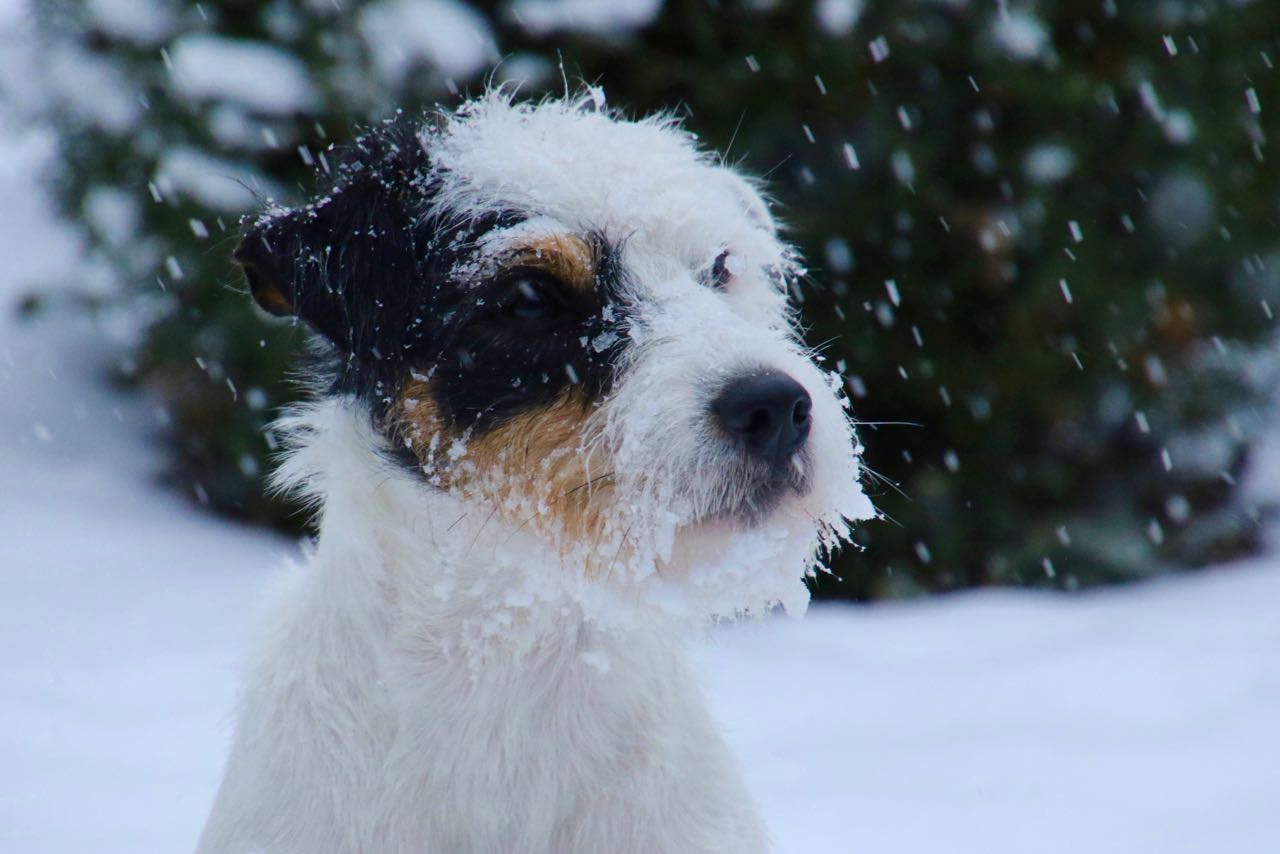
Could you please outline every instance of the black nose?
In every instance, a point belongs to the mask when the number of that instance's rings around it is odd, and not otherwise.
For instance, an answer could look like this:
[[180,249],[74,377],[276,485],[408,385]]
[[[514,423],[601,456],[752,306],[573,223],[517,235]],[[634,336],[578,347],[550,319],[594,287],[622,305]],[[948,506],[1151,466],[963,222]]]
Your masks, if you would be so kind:
[[790,377],[778,371],[763,371],[732,379],[712,402],[711,407],[720,424],[727,432],[743,441],[748,451],[775,465],[783,464],[803,445],[810,432],[812,400],[804,387]]

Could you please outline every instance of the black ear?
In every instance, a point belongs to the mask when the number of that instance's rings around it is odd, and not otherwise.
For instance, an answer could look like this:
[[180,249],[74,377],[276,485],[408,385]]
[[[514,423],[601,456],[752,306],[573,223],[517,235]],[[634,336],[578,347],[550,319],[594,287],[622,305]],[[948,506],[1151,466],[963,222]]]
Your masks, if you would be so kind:
[[426,206],[422,172],[409,155],[426,159],[415,136],[405,140],[390,139],[393,130],[386,128],[358,143],[352,160],[341,169],[337,188],[316,203],[275,215],[265,215],[247,229],[233,257],[243,270],[255,301],[273,315],[298,317],[345,353],[359,357],[371,352],[377,359],[379,334],[384,338],[421,284],[421,259],[417,250],[414,212]]
[[243,272],[255,302],[271,315],[300,317],[340,347],[351,337],[343,332],[345,308],[340,287],[335,289],[329,265],[321,255],[326,249],[325,236],[332,237],[336,227],[330,214],[321,219],[323,208],[308,207],[262,218],[246,230],[233,256]]

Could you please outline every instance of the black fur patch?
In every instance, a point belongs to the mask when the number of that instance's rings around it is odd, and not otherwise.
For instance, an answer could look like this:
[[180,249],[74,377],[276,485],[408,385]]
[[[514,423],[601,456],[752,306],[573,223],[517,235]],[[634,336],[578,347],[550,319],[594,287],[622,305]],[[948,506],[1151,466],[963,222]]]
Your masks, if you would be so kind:
[[442,291],[439,308],[447,321],[442,330],[432,383],[440,413],[457,429],[485,429],[527,409],[550,404],[569,386],[576,386],[587,403],[600,400],[610,389],[618,353],[625,340],[622,326],[621,271],[616,262],[616,251],[596,235],[598,264],[595,289],[589,294],[549,281],[547,299],[555,305],[549,317],[526,318],[513,311],[512,301],[519,301],[526,271],[536,276],[536,271],[511,270],[481,282],[454,282]]
[[[361,138],[342,162],[332,191],[308,206],[262,218],[249,226],[235,255],[259,304],[273,313],[297,316],[323,337],[333,349],[332,392],[360,396],[380,423],[405,383],[416,375],[429,377],[437,411],[452,430],[486,430],[519,413],[550,403],[574,385],[585,403],[598,401],[609,391],[619,353],[625,345],[623,279],[618,250],[601,235],[590,235],[598,259],[595,289],[588,293],[563,286],[532,270],[500,270],[477,278],[457,271],[486,267],[470,263],[480,238],[492,230],[518,223],[534,212],[496,210],[474,219],[431,207],[437,181],[419,135],[423,122],[402,117]],[[520,276],[538,276],[537,300]]]

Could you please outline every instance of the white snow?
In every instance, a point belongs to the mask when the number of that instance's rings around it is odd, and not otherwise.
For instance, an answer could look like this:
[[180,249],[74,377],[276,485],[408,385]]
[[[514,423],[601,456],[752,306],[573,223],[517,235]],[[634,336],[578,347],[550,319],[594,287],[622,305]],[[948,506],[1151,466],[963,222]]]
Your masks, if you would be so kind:
[[1076,158],[1071,149],[1064,145],[1055,143],[1040,143],[1028,150],[1023,157],[1022,166],[1025,173],[1032,182],[1039,184],[1052,184],[1062,181],[1071,175],[1076,165]]
[[[22,92],[20,83],[15,89],[20,100],[47,94],[63,104],[71,116],[88,124],[96,123],[111,131],[122,133],[132,127],[142,111],[135,89],[125,76],[101,56],[96,56],[71,45],[55,44],[37,52],[44,71],[35,86],[31,86],[32,93]],[[17,50],[31,50],[31,45],[18,45]]]
[[1256,88],[1251,86],[1245,90],[1245,98],[1251,113],[1256,114],[1261,113],[1261,106],[1259,98],[1257,94]]
[[825,33],[834,37],[842,37],[851,34],[864,10],[863,0],[818,0],[814,9],[816,21]]
[[1208,235],[1217,220],[1217,201],[1212,189],[1198,173],[1188,170],[1161,175],[1151,194],[1148,209],[1149,220],[1165,240],[1174,245],[1184,247],[1193,245]]
[[995,45],[1011,59],[1022,61],[1030,61],[1042,56],[1050,48],[1049,33],[1047,26],[1041,19],[1029,11],[1003,9],[992,16],[990,28],[990,35]]
[[[6,122],[0,114],[0,159],[15,168],[0,171],[0,257],[7,259],[0,280],[0,465],[0,757],[0,852],[167,852],[191,849],[216,783],[239,647],[265,569],[292,546],[265,534],[202,517],[176,496],[150,483],[158,458],[152,442],[157,414],[144,402],[125,400],[105,390],[100,375],[116,354],[101,328],[82,315],[71,316],[47,281],[68,281],[80,246],[70,231],[53,225],[51,211],[31,180],[50,155],[50,138]],[[34,287],[52,304],[28,323],[13,316],[15,299]]]
[[883,62],[890,56],[891,52],[886,36],[880,35],[868,43],[868,48],[874,62],[879,63]]
[[137,202],[133,194],[116,187],[96,186],[86,195],[82,213],[84,220],[104,241],[114,246],[123,246],[136,237],[140,217]]
[[192,100],[232,101],[263,114],[281,115],[311,109],[319,101],[319,94],[312,84],[303,63],[285,51],[262,42],[227,38],[198,32],[185,35],[176,40],[168,50],[173,88],[179,96]]
[[[1280,852],[1280,654],[1280,559],[1269,558],[1133,587],[1075,596],[993,591],[859,608],[818,605],[803,621],[775,620],[720,629],[696,652],[696,666],[782,852],[908,854],[1054,854],[1058,852],[1196,854]],[[30,322],[16,320],[10,307],[30,283],[71,274],[80,244],[69,230],[56,226],[33,178],[50,155],[48,137],[0,116],[0,303],[0,663],[0,851],[32,854],[190,851],[211,800],[227,744],[240,660],[264,589],[294,544],[202,515],[181,498],[150,481],[160,459],[151,436],[159,417],[150,403],[109,393],[96,378],[115,354],[98,325],[53,306]]]
[[1138,94],[1143,107],[1160,126],[1169,141],[1179,144],[1185,144],[1191,141],[1196,133],[1195,121],[1186,109],[1178,107],[1166,108],[1151,82],[1147,80],[1139,80],[1137,84]]
[[843,237],[832,235],[824,242],[824,253],[831,270],[837,274],[847,274],[853,271],[855,261],[853,252],[848,243]]
[[255,193],[261,196],[274,196],[281,191],[276,185],[249,167],[216,157],[192,146],[177,146],[164,151],[152,180],[164,199],[169,199],[175,193],[188,195],[204,207],[231,213],[243,212],[257,205]]
[[467,5],[456,0],[382,0],[361,9],[358,22],[359,29],[370,50],[378,74],[389,86],[402,86],[405,77],[420,63],[428,64],[446,75],[466,77],[495,62],[499,56],[496,44],[485,19]]
[[154,43],[162,40],[171,34],[177,23],[174,7],[156,0],[86,0],[86,11],[97,26],[112,35],[139,43]]
[[661,10],[663,0],[514,0],[508,7],[510,13],[524,29],[535,35],[542,35],[559,30],[573,30],[604,34],[610,34],[644,27],[653,21]]
[[1195,121],[1189,112],[1182,108],[1174,108],[1167,111],[1164,118],[1163,127],[1166,137],[1169,141],[1180,144],[1186,144],[1194,138],[1196,131]]
[[786,852],[924,852],[1163,852],[1280,852],[1280,816],[1275,811],[1280,719],[1280,623],[1273,612],[1280,593],[1280,569],[1272,559],[1127,589],[1075,595],[988,592],[866,609],[815,607],[804,621],[742,627],[724,633],[700,655],[711,697]]

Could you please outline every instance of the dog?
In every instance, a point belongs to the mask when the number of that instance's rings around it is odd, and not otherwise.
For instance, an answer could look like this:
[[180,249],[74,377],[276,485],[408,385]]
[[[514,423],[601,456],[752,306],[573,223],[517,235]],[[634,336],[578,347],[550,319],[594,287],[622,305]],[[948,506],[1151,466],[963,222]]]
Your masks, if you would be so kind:
[[201,854],[382,854],[586,852],[755,852],[768,850],[767,834],[685,665],[681,646],[689,628],[713,618],[805,609],[809,576],[872,508],[859,486],[859,452],[840,382],[801,343],[791,294],[803,272],[758,186],[711,154],[670,114],[629,121],[590,88],[534,103],[500,89],[425,116],[400,115],[363,136],[333,170],[332,189],[304,207],[270,209],[248,223],[234,256],[259,307],[310,327],[324,353],[314,400],[287,414],[275,429],[288,449],[275,481],[314,505],[319,532],[307,561],[286,580],[245,688],[226,772],[198,847]]

